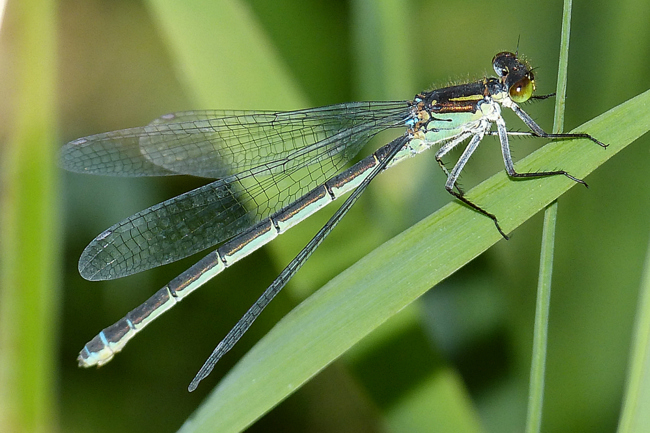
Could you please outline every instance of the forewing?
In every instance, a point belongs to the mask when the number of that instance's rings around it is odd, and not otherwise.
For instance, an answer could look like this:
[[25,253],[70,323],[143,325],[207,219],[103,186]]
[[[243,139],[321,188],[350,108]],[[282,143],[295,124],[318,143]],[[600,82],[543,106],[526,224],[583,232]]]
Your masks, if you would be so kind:
[[[190,111],[164,115],[145,126],[104,133],[78,139],[68,143],[62,148],[60,161],[63,168],[75,172],[119,176],[153,176],[181,174],[212,178],[223,178],[250,170],[260,166],[293,158],[298,166],[309,160],[309,154],[303,158],[299,150],[309,150],[311,146],[330,146],[328,150],[322,149],[321,153],[336,153],[342,151],[339,139],[327,142],[327,138],[346,130],[373,124],[378,127],[386,123],[390,124],[408,112],[407,102],[367,102],[343,104],[286,112],[254,111],[224,111],[220,110]],[[345,147],[346,153],[356,153],[359,149]]]
[[[275,151],[272,156],[258,154],[255,159],[256,163],[244,162],[238,166],[236,173],[141,211],[108,229],[89,244],[82,255],[78,266],[83,277],[94,280],[118,278],[178,260],[231,238],[253,224],[281,209],[338,172],[374,134],[384,129],[403,125],[406,112],[403,104],[400,111],[385,111],[383,118],[369,118],[366,123],[338,121],[339,129],[317,134],[308,135],[303,131],[294,135],[303,141],[301,146],[287,144],[282,151]],[[163,162],[161,158],[145,159],[154,166],[177,172],[183,165],[180,161],[196,161],[196,154],[192,158],[179,152],[178,157]],[[177,118],[196,117],[196,113],[189,114],[179,113]],[[201,165],[207,168],[210,155],[206,154]],[[237,151],[250,155],[253,149]],[[295,138],[285,133],[284,138],[290,140]],[[222,125],[230,118],[221,117]],[[278,141],[268,136],[268,142]],[[188,149],[188,144],[177,147]],[[157,152],[148,152],[149,157]],[[256,116],[260,113],[248,113]]]

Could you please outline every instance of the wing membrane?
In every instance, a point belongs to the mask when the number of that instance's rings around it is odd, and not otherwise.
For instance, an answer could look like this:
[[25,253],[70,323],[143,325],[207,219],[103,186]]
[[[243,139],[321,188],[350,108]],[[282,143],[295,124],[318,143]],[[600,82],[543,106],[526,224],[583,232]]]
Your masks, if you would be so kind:
[[[402,101],[390,102],[369,102],[351,103],[287,112],[253,111],[230,111],[214,110],[181,112],[162,116],[146,126],[99,134],[72,141],[64,146],[61,153],[61,164],[65,169],[76,172],[118,176],[155,176],[181,174],[212,178],[222,178],[273,162],[297,158],[300,150],[307,149],[346,129],[371,125],[385,128],[407,112],[407,103]],[[336,152],[335,148],[328,150]]]
[[[335,174],[355,155],[372,136],[387,128],[403,126],[409,114],[406,103],[354,103],[288,113],[203,111],[178,113],[159,118],[147,126],[88,137],[86,142],[70,142],[63,158],[65,168],[83,167],[82,172],[124,175],[185,174],[223,178],[143,210],[109,228],[89,244],[80,258],[79,268],[83,277],[94,280],[118,278],[178,260],[231,238],[290,203]],[[317,109],[317,119],[308,117]]]

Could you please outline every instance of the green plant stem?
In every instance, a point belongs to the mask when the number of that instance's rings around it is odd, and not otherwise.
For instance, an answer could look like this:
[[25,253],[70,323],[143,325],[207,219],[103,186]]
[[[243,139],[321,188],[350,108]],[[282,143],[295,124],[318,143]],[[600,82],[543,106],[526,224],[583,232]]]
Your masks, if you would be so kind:
[[55,5],[53,1],[23,1],[8,4],[5,26],[14,29],[7,43],[13,60],[11,80],[6,84],[15,91],[9,139],[2,156],[2,192],[0,210],[0,432],[41,432],[56,431],[56,404],[55,391],[57,317],[59,308],[58,243],[58,225],[57,198],[55,73],[56,68]]
[[544,216],[543,233],[542,237],[535,319],[529,390],[529,400],[526,427],[526,433],[535,433],[541,430],[547,348],[548,332],[548,321],[550,304],[552,271],[553,265],[555,231],[557,216],[557,200],[546,208]]
[[[557,201],[553,201],[545,210],[541,248],[533,342],[533,348],[529,386],[529,400],[526,424],[526,433],[537,433],[541,431],[544,394],[545,370],[547,354],[548,332],[548,323],[550,304],[555,235],[558,207]],[[564,123],[565,101],[567,78],[571,12],[572,0],[564,0],[561,40],[554,120],[553,133],[558,133],[562,131]]]

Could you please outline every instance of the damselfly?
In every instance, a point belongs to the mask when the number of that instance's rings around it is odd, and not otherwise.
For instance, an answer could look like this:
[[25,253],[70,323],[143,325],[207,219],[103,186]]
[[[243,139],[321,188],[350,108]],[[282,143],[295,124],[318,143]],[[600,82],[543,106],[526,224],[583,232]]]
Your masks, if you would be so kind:
[[[562,170],[521,173],[516,171],[511,157],[508,135],[524,135],[551,138],[586,138],[601,146],[606,145],[587,134],[548,134],[518,104],[531,99],[542,99],[549,96],[534,96],[534,77],[531,68],[513,53],[501,52],[491,61],[498,76],[421,93],[411,101],[349,103],[287,112],[251,111],[190,111],[164,115],[148,125],[80,138],[65,145],[61,155],[62,167],[75,172],[120,176],[194,175],[218,180],[148,208],[114,225],[95,238],[85,249],[79,261],[79,270],[84,279],[95,280],[119,278],[175,261],[216,245],[221,245],[114,324],[103,330],[84,347],[78,358],[80,366],[104,365],[138,332],[154,319],[227,267],[254,251],[347,192],[353,191],[327,223],[283,271],[219,344],[188,387],[191,391],[208,375],[218,360],[231,348],[346,213],[375,176],[384,170],[435,145],[439,146],[435,158],[447,177],[445,189],[463,203],[492,220],[500,234],[507,239],[496,216],[469,200],[457,183],[461,171],[485,135],[498,135],[507,174],[512,178],[563,175],[578,183],[585,183]],[[402,128],[404,134],[339,174],[341,170],[373,136],[389,128]],[[530,132],[509,132],[501,115],[501,107],[509,108],[530,128]],[[441,159],[467,139],[468,143],[452,170],[447,170]]]

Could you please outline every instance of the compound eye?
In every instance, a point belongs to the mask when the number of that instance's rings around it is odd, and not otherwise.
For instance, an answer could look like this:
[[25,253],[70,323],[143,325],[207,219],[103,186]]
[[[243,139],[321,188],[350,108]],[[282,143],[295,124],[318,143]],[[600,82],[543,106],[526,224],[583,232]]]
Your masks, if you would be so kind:
[[512,100],[517,103],[521,103],[529,100],[533,93],[535,89],[534,82],[527,76],[526,76],[520,80],[510,87],[509,91],[509,95]]

